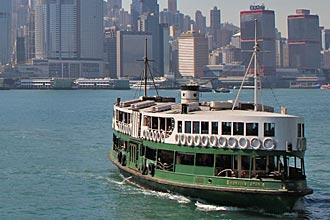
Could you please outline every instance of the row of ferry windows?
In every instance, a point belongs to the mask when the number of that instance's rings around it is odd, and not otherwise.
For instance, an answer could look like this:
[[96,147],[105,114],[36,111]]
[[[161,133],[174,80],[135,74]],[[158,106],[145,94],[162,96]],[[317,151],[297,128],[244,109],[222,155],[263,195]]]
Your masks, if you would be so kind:
[[[226,135],[259,136],[259,123],[254,123],[232,122],[224,122],[218,123],[220,122],[197,121],[178,121],[178,125],[177,130],[178,133],[197,134],[210,134],[219,135],[217,134]],[[264,137],[275,137],[275,123],[264,123]],[[218,131],[221,126],[221,132]]]

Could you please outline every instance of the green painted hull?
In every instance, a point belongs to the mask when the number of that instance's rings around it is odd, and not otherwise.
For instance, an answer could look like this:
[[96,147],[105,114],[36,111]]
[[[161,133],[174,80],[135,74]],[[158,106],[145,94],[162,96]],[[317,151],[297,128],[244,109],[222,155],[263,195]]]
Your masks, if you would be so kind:
[[299,192],[295,191],[263,189],[257,189],[261,186],[247,188],[246,185],[255,186],[256,181],[244,180],[239,180],[236,178],[222,178],[225,184],[216,186],[209,186],[206,182],[205,184],[187,183],[166,179],[166,176],[171,176],[171,174],[166,175],[166,173],[162,175],[162,171],[155,170],[155,176],[147,175],[143,175],[138,171],[120,164],[114,156],[114,152],[109,154],[110,160],[117,166],[124,177],[131,177],[130,181],[134,182],[142,187],[158,191],[177,193],[194,199],[201,200],[217,205],[232,206],[246,208],[253,208],[270,213],[284,213],[293,211],[297,202],[305,195],[312,193],[312,190],[308,189]]

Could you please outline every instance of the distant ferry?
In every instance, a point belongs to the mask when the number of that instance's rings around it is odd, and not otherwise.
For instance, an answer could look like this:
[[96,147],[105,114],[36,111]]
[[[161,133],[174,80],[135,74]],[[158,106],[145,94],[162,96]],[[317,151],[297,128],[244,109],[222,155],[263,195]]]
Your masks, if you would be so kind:
[[325,84],[321,86],[321,89],[330,89],[330,84]]
[[[260,209],[273,213],[281,213],[293,211],[305,196],[310,194],[314,191],[307,187],[304,158],[306,149],[305,127],[303,118],[287,114],[286,109],[282,109],[281,113],[275,113],[274,108],[258,104],[258,89],[259,75],[255,69],[254,102],[230,101],[211,101],[199,103],[199,84],[187,84],[181,87],[181,102],[176,102],[175,98],[158,96],[154,97],[147,96],[146,87],[144,95],[138,99],[124,100],[118,98],[114,108],[112,124],[113,132],[113,143],[109,155],[110,160],[118,167],[121,173],[131,181],[141,186],[155,190],[177,193],[188,196],[197,200],[201,200],[220,205],[254,208]],[[255,39],[254,58],[257,59],[258,45]]]

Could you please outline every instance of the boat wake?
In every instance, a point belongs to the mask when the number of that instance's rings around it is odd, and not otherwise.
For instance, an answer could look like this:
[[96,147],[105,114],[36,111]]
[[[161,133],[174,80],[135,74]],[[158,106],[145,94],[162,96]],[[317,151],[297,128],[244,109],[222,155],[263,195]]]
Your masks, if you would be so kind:
[[125,179],[122,175],[123,179],[122,181],[118,181],[110,178],[106,178],[106,180],[112,183],[119,185],[123,185],[127,182],[132,178],[131,176],[126,178]]
[[185,197],[180,195],[176,195],[169,192],[165,193],[166,192],[162,192],[156,191],[143,189],[143,193],[146,195],[150,195],[165,199],[172,200],[176,201],[181,204],[186,204],[191,202],[191,200]]
[[245,209],[235,207],[221,206],[212,205],[206,204],[200,203],[202,202],[197,201],[195,204],[197,210],[202,211],[207,211],[205,212],[212,211],[241,211]]

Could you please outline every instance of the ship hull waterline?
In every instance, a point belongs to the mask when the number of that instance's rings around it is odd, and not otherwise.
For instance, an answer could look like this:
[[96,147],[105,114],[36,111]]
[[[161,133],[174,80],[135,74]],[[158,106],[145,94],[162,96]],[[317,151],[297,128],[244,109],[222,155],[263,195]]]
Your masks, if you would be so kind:
[[132,182],[143,188],[163,192],[168,192],[183,195],[198,201],[204,201],[211,204],[223,206],[244,208],[259,211],[263,211],[267,213],[279,214],[296,211],[297,206],[301,209],[301,202],[304,196],[310,194],[312,190],[308,189],[304,192],[289,192],[273,191],[245,190],[241,188],[209,187],[200,185],[186,184],[168,181],[150,176],[151,175],[142,175],[141,173],[122,165],[114,158],[109,153],[109,158],[116,167],[117,167],[124,178],[129,178],[129,182]]

